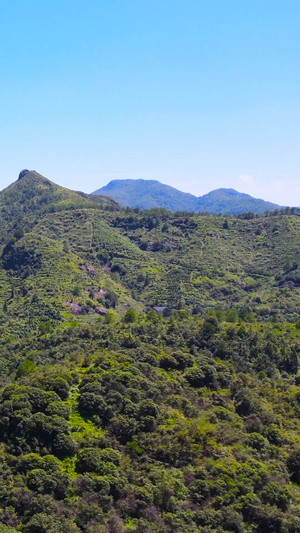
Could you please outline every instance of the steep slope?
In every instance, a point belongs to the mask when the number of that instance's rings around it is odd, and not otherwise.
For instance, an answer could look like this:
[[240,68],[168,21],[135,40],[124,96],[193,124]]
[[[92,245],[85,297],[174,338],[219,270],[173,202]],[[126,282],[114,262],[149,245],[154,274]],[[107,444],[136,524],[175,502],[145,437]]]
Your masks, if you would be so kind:
[[[26,174],[19,173],[22,177],[5,189],[0,194],[0,217],[5,220],[22,215],[24,213],[32,213],[36,211],[43,213],[54,211],[85,207],[94,207],[95,200],[88,195],[80,194],[57,185],[41,175],[34,171],[26,171]],[[102,207],[114,207],[116,202],[104,197],[99,197],[98,204]]]
[[263,213],[268,210],[273,210],[279,207],[277,204],[254,198],[249,195],[230,189],[218,189],[200,197],[197,197],[191,194],[182,192],[177,189],[161,183],[155,180],[114,180],[105,186],[92,193],[94,195],[103,194],[115,200],[122,206],[138,207],[142,209],[159,208],[165,208],[171,211],[206,211],[213,215],[219,213],[232,215],[251,211],[255,213]]
[[[109,256],[125,255],[125,262],[130,261],[132,277],[137,276],[138,269],[144,265],[148,269],[149,262],[144,253],[103,220],[103,211],[116,209],[115,202],[101,197],[94,199],[60,187],[35,172],[27,172],[17,181],[0,193],[0,243],[1,251],[0,274],[0,301],[4,310],[0,313],[0,332],[5,330],[8,334],[22,335],[28,328],[35,329],[41,327],[46,322],[56,323],[60,321],[67,320],[76,315],[78,320],[84,320],[88,315],[91,319],[109,312],[108,309],[140,308],[140,304],[133,301],[127,288],[121,282],[119,277],[116,282],[110,274],[110,269],[105,268],[105,249]],[[97,252],[102,257],[101,261],[97,260]],[[132,257],[136,260],[132,268]],[[139,261],[139,267],[134,267]]]

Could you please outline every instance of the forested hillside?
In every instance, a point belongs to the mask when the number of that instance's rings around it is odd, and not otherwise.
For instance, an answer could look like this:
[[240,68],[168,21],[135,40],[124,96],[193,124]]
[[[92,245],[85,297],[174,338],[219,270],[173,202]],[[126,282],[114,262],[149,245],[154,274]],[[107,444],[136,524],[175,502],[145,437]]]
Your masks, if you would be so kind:
[[115,200],[122,206],[128,206],[133,208],[138,207],[142,209],[161,208],[165,208],[171,211],[176,211],[183,210],[191,212],[207,212],[210,214],[228,214],[233,215],[243,213],[249,211],[262,214],[268,210],[273,210],[280,207],[274,203],[255,198],[247,194],[239,192],[233,189],[223,188],[217,189],[198,197],[189,193],[185,193],[175,188],[155,180],[133,179],[125,179],[123,180],[112,180],[105,186],[93,192],[92,195],[104,195]]
[[242,217],[202,216],[180,211],[125,209],[105,197],[91,196],[61,188],[35,172],[26,172],[0,195],[0,343],[0,436],[1,458],[0,495],[0,533],[184,533],[289,533],[300,532],[300,287],[299,262],[300,218],[294,209],[256,217],[251,212]]

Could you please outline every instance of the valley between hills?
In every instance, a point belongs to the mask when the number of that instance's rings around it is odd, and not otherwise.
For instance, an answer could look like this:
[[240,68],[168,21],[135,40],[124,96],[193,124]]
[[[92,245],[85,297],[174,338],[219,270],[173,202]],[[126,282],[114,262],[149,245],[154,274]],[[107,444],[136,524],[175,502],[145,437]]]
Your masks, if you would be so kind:
[[123,206],[106,196],[76,192],[61,187],[34,171],[23,171],[15,182],[0,193],[0,436],[1,458],[0,495],[0,533],[184,533],[251,533],[300,533],[300,267],[300,218],[297,208],[284,208],[264,213],[245,212],[230,216],[160,208],[142,209]]

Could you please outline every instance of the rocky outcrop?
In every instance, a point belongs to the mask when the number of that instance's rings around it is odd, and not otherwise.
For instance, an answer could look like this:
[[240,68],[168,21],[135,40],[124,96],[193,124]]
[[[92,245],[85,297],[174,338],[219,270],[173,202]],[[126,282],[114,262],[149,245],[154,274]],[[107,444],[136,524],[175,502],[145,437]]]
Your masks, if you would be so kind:
[[21,180],[24,176],[30,172],[28,169],[25,169],[23,170],[19,173],[18,180]]

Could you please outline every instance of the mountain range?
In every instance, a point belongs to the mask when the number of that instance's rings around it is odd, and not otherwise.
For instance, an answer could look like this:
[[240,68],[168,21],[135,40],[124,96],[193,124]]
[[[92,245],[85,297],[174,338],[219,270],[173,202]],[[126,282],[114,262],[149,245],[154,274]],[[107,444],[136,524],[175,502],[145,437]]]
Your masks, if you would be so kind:
[[137,207],[141,209],[160,208],[164,208],[171,211],[208,212],[211,214],[219,214],[217,213],[236,215],[244,212],[263,213],[269,210],[273,210],[279,207],[278,205],[261,199],[254,198],[247,194],[239,192],[233,189],[219,188],[199,197],[180,191],[175,188],[155,180],[131,179],[123,180],[112,180],[105,186],[93,192],[94,195],[105,195],[113,199],[123,206]]
[[[0,245],[3,251],[0,273],[0,298],[5,303],[6,313],[0,319],[0,330],[9,328],[7,318],[11,313],[10,326],[24,332],[29,324],[35,327],[49,315],[61,317],[74,314],[71,303],[78,304],[78,315],[85,315],[89,304],[91,313],[97,314],[96,309],[110,305],[110,297],[119,313],[126,308],[141,309],[145,306],[167,306],[174,309],[179,302],[191,309],[196,306],[247,305],[259,312],[274,303],[281,284],[289,283],[294,288],[289,298],[281,294],[281,302],[285,302],[280,312],[292,316],[295,301],[298,297],[298,278],[296,274],[288,274],[285,264],[299,261],[298,240],[300,217],[279,215],[243,220],[191,214],[148,212],[130,212],[108,197],[72,191],[59,186],[34,171],[20,173],[19,179],[0,193]],[[77,285],[84,288],[76,299],[73,293]],[[39,295],[38,300],[32,303],[37,291]],[[255,297],[262,301],[255,305]],[[100,290],[104,291],[106,297],[101,296]]]
[[279,209],[264,215],[232,217],[153,209],[144,211],[120,206],[116,201],[101,195],[90,195],[63,188],[34,171],[22,171],[18,179],[0,193],[0,423],[1,470],[0,481],[0,533],[200,533],[299,533],[300,469],[300,218],[297,209]]

